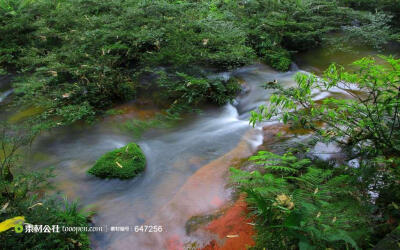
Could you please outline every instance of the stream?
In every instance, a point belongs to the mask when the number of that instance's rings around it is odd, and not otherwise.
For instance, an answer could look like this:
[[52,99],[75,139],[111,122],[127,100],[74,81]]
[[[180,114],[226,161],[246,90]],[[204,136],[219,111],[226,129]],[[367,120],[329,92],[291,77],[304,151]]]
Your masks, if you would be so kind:
[[[211,177],[204,180],[199,184],[205,196],[211,200],[204,200],[198,195],[199,186],[185,186],[193,176],[198,176],[201,169],[227,154],[242,142],[246,149],[240,151],[247,152],[243,157],[250,156],[262,142],[261,128],[250,128],[248,121],[248,113],[268,98],[269,92],[261,87],[261,83],[275,78],[285,84],[289,84],[295,72],[277,73],[262,65],[256,65],[237,70],[228,74],[243,79],[246,83],[247,94],[236,98],[235,105],[229,104],[219,108],[207,108],[200,114],[193,117],[182,125],[164,132],[148,133],[136,142],[140,145],[146,155],[147,163],[146,170],[138,177],[128,181],[112,180],[103,180],[87,175],[86,171],[102,154],[115,148],[121,147],[134,140],[132,136],[113,130],[107,122],[83,129],[81,127],[61,129],[39,139],[33,147],[40,167],[55,166],[56,172],[55,185],[71,199],[78,198],[83,206],[93,205],[97,213],[94,219],[94,225],[108,225],[108,230],[112,226],[161,225],[166,232],[159,234],[160,239],[148,241],[155,233],[110,232],[93,234],[92,242],[95,248],[105,248],[120,249],[134,246],[135,249],[141,249],[145,244],[147,249],[161,249],[169,238],[178,238],[183,241],[194,240],[185,237],[185,221],[194,215],[212,211],[230,200],[231,191],[224,188],[227,178],[216,180]],[[183,197],[178,197],[183,188],[187,193]],[[181,212],[180,204],[185,204],[185,210]],[[220,185],[222,188],[208,188]],[[229,169],[229,164],[224,169]],[[170,220],[176,217],[180,219]]]
[[[236,161],[252,155],[263,142],[262,125],[254,128],[248,124],[249,113],[267,100],[272,92],[261,87],[262,83],[275,80],[285,87],[294,86],[294,75],[302,71],[295,64],[289,72],[277,72],[262,64],[256,64],[221,74],[214,77],[237,77],[243,81],[244,90],[233,103],[220,107],[209,107],[199,114],[191,116],[173,128],[146,132],[139,141],[128,133],[117,129],[115,123],[105,120],[90,126],[78,124],[46,133],[35,142],[28,162],[34,169],[42,169],[50,166],[54,166],[56,176],[53,181],[57,191],[61,191],[70,200],[78,199],[81,205],[96,211],[93,221],[95,226],[107,226],[108,232],[91,233],[92,248],[97,249],[180,249],[187,242],[207,243],[211,236],[199,233],[187,235],[184,224],[193,216],[215,212],[232,199],[232,189],[225,187],[229,180],[229,167]],[[137,142],[145,153],[147,160],[146,170],[138,177],[128,181],[112,180],[102,180],[85,173],[102,154],[133,141]],[[333,58],[327,57],[319,61],[316,55],[322,57],[320,51],[312,51],[299,58],[298,63],[300,68],[316,72],[320,72]],[[139,226],[152,225],[162,226],[163,232],[159,233],[129,232],[111,232],[111,226]],[[8,84],[0,85],[0,103],[4,101],[12,92]],[[330,94],[324,93],[324,98]],[[322,94],[315,93],[316,97]]]

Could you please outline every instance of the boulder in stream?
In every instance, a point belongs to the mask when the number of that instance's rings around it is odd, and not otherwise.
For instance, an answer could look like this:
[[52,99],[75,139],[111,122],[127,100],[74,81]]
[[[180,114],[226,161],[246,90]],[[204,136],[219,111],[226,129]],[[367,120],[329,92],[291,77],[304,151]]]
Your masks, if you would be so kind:
[[146,161],[145,157],[142,151],[138,145],[134,143],[130,143],[125,146],[106,153],[97,160],[93,167],[88,170],[88,173],[96,176],[102,178],[110,178],[129,179],[135,177],[145,169]]

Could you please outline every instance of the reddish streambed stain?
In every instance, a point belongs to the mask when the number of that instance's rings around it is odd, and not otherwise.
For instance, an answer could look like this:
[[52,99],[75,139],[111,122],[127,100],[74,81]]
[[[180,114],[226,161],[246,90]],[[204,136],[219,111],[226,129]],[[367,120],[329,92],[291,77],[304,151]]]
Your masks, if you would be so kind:
[[[248,217],[248,207],[243,195],[241,195],[239,199],[231,206],[226,209],[223,215],[212,221],[201,229],[207,231],[215,235],[217,239],[213,239],[205,246],[201,250],[243,250],[255,245],[254,239],[253,238],[256,233],[251,218]],[[258,148],[260,149],[267,148],[272,145],[279,142],[279,140],[288,138],[292,135],[298,134],[302,135],[305,134],[309,134],[313,131],[301,129],[294,129],[287,125],[279,124],[275,124],[273,125],[265,126],[263,129],[263,144]],[[278,133],[282,133],[280,137],[276,137]]]
[[[247,216],[247,204],[242,197],[229,207],[232,192],[226,188],[229,178],[229,167],[236,165],[242,159],[249,157],[255,152],[247,142],[247,138],[251,138],[255,130],[248,131],[235,148],[226,154],[202,167],[191,176],[171,200],[143,225],[162,225],[165,231],[157,234],[139,233],[111,243],[109,249],[123,249],[127,248],[134,249],[163,249],[174,250],[187,249],[187,243],[196,242],[198,247],[206,250],[225,249],[244,249],[255,244],[253,238],[255,233],[251,221]],[[216,213],[223,210],[222,215],[197,230],[194,235],[187,235],[185,229],[186,222],[193,216]],[[287,131],[287,126],[276,124],[263,128],[264,146],[276,143],[276,136],[279,131],[289,135],[292,131]],[[201,164],[202,158],[190,158],[190,163]],[[201,234],[196,234],[199,230]]]
[[[204,247],[205,250],[218,249],[228,249],[232,250],[241,249],[254,245],[254,241],[252,237],[255,234],[253,226],[249,224],[252,221],[246,217],[247,207],[246,203],[242,198],[235,202],[233,206],[227,208],[222,216],[212,221],[205,228],[201,228],[195,232],[204,234],[187,235],[185,229],[185,223],[193,216],[208,214],[213,214],[222,209],[224,205],[228,204],[231,200],[231,191],[225,189],[229,179],[229,168],[242,159],[251,156],[254,152],[245,140],[255,131],[249,131],[237,146],[228,153],[204,166],[191,176],[183,186],[171,200],[162,208],[158,212],[155,216],[143,224],[159,224],[164,225],[166,231],[160,234],[155,234],[145,237],[136,238],[135,243],[139,246],[146,249],[161,249],[176,250],[185,249],[185,244],[192,242],[197,242],[197,247]],[[269,125],[263,129],[264,145],[269,145],[277,142],[276,134],[288,127],[281,124]],[[126,245],[127,241],[122,245]]]
[[[175,250],[184,249],[186,242],[198,241],[199,239],[186,235],[185,224],[190,218],[197,215],[213,213],[219,210],[222,206],[230,201],[231,197],[231,190],[227,190],[225,187],[229,179],[229,167],[235,164],[239,160],[251,156],[253,151],[245,139],[252,135],[256,131],[249,131],[239,143],[236,147],[226,154],[202,167],[192,175],[170,201],[163,207],[150,219],[143,224],[148,225],[162,225],[166,229],[162,233],[152,234],[138,234],[133,237],[125,238],[124,241],[115,241],[110,248],[115,249],[130,247],[139,247],[142,249],[164,249]],[[206,244],[209,242],[202,240],[200,244]]]
[[212,240],[209,244],[202,248],[202,250],[241,250],[249,248],[255,244],[253,237],[255,235],[254,226],[252,225],[252,221],[247,215],[248,211],[247,208],[247,204],[242,196],[236,201],[234,205],[227,209],[225,213],[220,217],[214,220],[205,227],[205,230],[212,232],[214,234],[218,235],[219,240]]

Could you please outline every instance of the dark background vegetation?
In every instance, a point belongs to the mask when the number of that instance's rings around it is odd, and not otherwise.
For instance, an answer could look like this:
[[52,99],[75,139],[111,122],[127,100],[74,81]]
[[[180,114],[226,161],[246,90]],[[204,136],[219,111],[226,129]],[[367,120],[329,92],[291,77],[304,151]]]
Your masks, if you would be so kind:
[[[91,120],[97,114],[117,103],[138,98],[143,89],[147,92],[154,90],[159,93],[160,103],[174,113],[192,107],[204,102],[224,103],[234,97],[238,89],[234,83],[227,84],[220,80],[209,81],[205,68],[215,71],[227,70],[259,60],[279,70],[288,70],[294,53],[322,45],[324,34],[337,31],[345,31],[344,27],[354,27],[347,33],[354,36],[356,27],[358,42],[380,47],[392,38],[393,32],[386,27],[397,27],[398,15],[397,1],[379,1],[374,5],[365,3],[371,1],[330,1],[324,0],[284,1],[270,0],[236,1],[232,0],[218,1],[103,1],[61,0],[55,1],[3,0],[0,10],[0,66],[3,73],[19,74],[14,83],[19,106],[39,106],[44,109],[40,119],[43,127],[51,127],[68,124],[81,119]],[[352,7],[369,11],[356,11]],[[152,86],[146,79],[152,79]]]

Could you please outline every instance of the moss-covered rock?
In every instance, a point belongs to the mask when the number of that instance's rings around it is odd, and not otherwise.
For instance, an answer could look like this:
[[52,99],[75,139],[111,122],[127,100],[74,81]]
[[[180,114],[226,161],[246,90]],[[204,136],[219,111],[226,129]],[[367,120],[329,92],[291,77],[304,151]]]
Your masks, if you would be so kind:
[[92,168],[88,169],[88,173],[96,176],[102,178],[115,178],[126,179],[133,178],[145,169],[146,162],[145,157],[142,151],[138,145],[134,143],[129,143],[129,144],[121,148],[116,149],[105,154],[99,158]]

